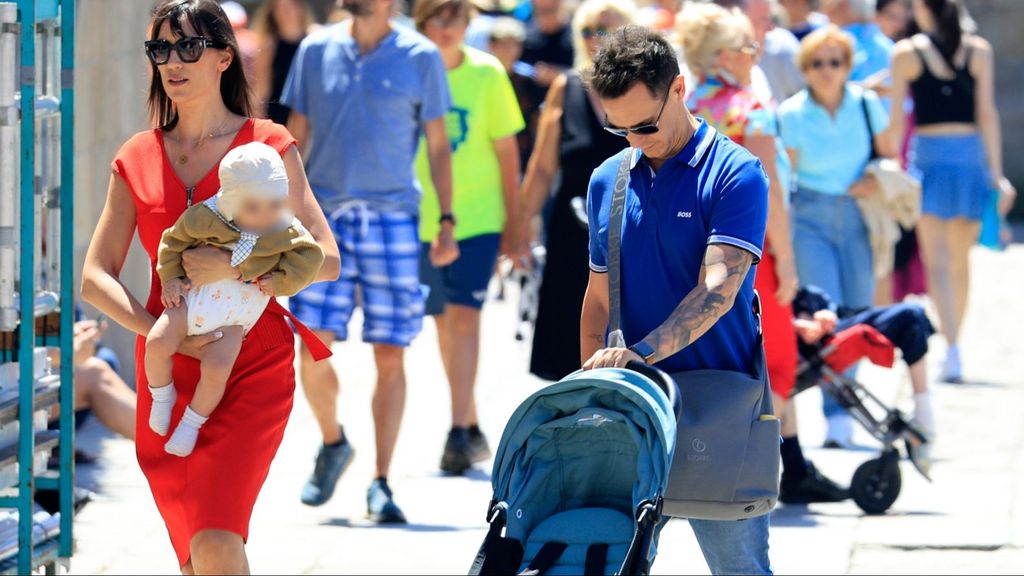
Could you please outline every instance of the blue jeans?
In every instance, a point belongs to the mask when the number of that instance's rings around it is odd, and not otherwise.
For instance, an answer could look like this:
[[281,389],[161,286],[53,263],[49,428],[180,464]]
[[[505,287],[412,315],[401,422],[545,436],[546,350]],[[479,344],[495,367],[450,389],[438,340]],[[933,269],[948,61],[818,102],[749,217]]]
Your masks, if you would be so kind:
[[[823,290],[840,305],[855,309],[868,307],[873,303],[875,286],[872,254],[868,231],[855,200],[847,195],[829,195],[801,189],[793,196],[794,232],[794,249],[798,277],[802,285],[813,285]],[[843,413],[843,409],[827,394],[823,396],[823,411],[827,417]]]
[[688,519],[712,575],[726,574],[735,575],[772,575],[768,552],[768,545],[770,513],[758,517],[737,521],[698,520]]

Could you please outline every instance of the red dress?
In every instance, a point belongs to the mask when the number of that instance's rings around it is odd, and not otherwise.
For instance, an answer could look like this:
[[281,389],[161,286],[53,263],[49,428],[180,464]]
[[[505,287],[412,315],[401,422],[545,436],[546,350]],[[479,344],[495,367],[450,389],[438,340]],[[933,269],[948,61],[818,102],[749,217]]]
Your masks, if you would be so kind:
[[[274,299],[246,337],[220,404],[204,426],[193,454],[183,459],[164,452],[166,440],[149,429],[148,418],[152,401],[144,369],[145,337],[139,336],[136,345],[136,379],[138,391],[136,448],[139,464],[148,480],[158,508],[164,520],[181,567],[190,560],[190,539],[203,529],[227,530],[248,539],[248,526],[253,506],[281,441],[291,410],[295,385],[293,332],[284,318],[289,315]],[[173,224],[187,207],[187,189],[174,171],[164,149],[161,129],[138,133],[124,144],[113,161],[113,171],[128,184],[136,208],[139,239],[151,262],[151,289],[145,309],[156,317],[162,312],[160,278],[154,271],[161,233]],[[265,142],[283,155],[296,141],[285,128],[266,120],[247,120],[231,144],[231,148],[254,141]],[[175,355],[172,378],[178,394],[171,422],[177,422],[190,402],[200,375],[200,363],[191,357]],[[196,186],[192,196],[193,205],[215,195],[220,186],[217,165]],[[322,343],[309,341],[310,331],[300,324],[295,324],[304,340],[323,357],[330,354]]]

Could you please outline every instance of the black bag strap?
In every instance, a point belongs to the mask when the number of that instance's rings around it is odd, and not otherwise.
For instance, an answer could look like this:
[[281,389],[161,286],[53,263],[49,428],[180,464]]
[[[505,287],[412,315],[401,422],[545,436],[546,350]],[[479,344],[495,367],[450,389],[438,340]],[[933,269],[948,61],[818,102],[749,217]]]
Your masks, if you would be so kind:
[[557,542],[546,542],[542,546],[528,566],[527,569],[520,573],[520,576],[541,576],[554,565],[568,547],[567,543]]
[[604,543],[599,544],[593,544],[588,547],[585,561],[584,574],[588,576],[603,576],[605,571],[607,560],[609,545]]
[[621,328],[621,242],[622,224],[625,207],[626,192],[628,188],[632,158],[635,152],[634,148],[627,148],[619,167],[613,189],[610,210],[608,237],[608,274],[610,317],[609,316],[610,331],[608,342],[608,347],[627,347]]
[[862,95],[861,100],[861,106],[868,133],[871,150],[869,161],[881,158],[877,150],[874,139],[875,135],[874,130],[872,126],[866,97]]

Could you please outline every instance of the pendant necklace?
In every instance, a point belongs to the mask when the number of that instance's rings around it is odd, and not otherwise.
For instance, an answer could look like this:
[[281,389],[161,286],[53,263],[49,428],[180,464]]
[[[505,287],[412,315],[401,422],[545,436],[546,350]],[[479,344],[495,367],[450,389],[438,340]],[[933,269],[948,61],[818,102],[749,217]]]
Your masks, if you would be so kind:
[[[208,139],[215,137],[214,131],[210,131],[210,132],[203,134],[197,141],[192,150],[193,153],[198,152],[203,146]],[[187,164],[189,160],[189,155],[183,152],[178,155],[178,163],[181,165]],[[220,133],[227,122],[227,119],[218,127],[216,136],[218,138],[223,136],[226,134]]]

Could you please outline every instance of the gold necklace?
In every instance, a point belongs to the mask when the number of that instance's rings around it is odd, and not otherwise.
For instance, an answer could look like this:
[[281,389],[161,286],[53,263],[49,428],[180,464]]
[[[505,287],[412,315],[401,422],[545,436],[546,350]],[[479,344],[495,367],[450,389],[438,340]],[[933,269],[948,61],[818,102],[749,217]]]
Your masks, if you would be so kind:
[[[218,127],[216,136],[215,135],[214,131],[207,132],[200,137],[192,148],[192,153],[196,153],[201,149],[208,139],[216,137],[219,138],[227,134],[222,132],[223,128],[227,123],[227,119]],[[187,164],[189,160],[189,155],[183,152],[178,155],[178,163],[181,165]]]

